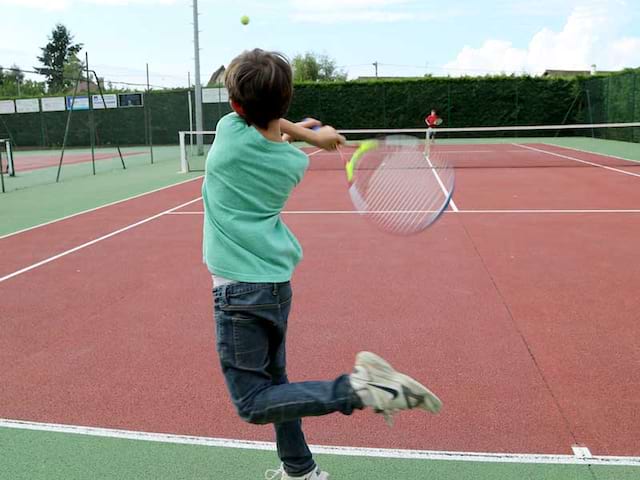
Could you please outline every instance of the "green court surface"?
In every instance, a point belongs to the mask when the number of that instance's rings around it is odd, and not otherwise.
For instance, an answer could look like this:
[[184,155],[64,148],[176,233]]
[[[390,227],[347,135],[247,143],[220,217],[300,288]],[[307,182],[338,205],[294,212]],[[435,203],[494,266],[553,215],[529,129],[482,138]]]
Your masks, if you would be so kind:
[[581,151],[594,153],[636,161],[640,161],[640,144],[613,140],[605,140],[586,137],[576,137],[574,138],[552,139],[548,138],[544,140],[544,143],[570,148],[576,149]]
[[14,178],[4,178],[10,191],[0,195],[0,236],[124,199],[196,177],[195,173],[183,174],[179,173],[178,147],[155,147],[154,152],[154,165],[150,164],[148,155],[125,157],[127,164],[126,171],[118,167],[119,158],[116,162],[108,160],[108,170],[104,161],[96,162],[98,172],[95,176],[91,175],[90,164],[85,163],[67,166],[63,170],[61,183],[55,183],[55,168],[47,168],[19,174]]
[[636,143],[587,137],[564,137],[560,138],[552,137],[510,137],[506,136],[501,138],[473,138],[439,139],[437,143],[466,145],[471,144],[540,144],[553,145],[576,150],[580,152],[585,152],[619,158],[634,161],[640,161],[640,143]]
[[[97,437],[93,436],[0,428],[0,461],[4,465],[0,472],[0,480],[91,479],[152,479],[156,480],[203,479],[245,480],[262,478],[266,469],[277,468],[275,451],[266,451],[179,444]],[[462,461],[450,460],[427,460],[320,454],[316,456],[319,465],[332,474],[332,479],[374,480],[397,479],[512,480],[518,479],[543,480],[588,480],[601,479],[632,480],[638,478],[639,468],[626,466],[530,464],[526,463]]]

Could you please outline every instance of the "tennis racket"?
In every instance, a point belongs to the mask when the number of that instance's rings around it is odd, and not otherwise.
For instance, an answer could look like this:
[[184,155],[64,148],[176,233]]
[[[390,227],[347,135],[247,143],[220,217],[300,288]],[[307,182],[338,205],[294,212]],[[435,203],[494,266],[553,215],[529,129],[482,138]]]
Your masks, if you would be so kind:
[[356,210],[384,231],[399,235],[409,235],[421,232],[434,223],[448,207],[454,191],[454,170],[434,148],[425,151],[421,139],[405,135],[392,135],[380,139],[361,142],[345,166],[350,196]]

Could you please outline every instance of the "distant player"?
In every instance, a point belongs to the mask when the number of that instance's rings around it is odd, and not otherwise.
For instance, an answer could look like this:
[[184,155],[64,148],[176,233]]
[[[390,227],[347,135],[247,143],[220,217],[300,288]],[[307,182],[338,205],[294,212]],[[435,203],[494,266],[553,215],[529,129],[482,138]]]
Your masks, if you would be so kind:
[[[321,123],[311,119],[296,125],[284,119],[293,95],[292,69],[280,54],[255,49],[239,55],[229,65],[225,81],[234,111],[218,121],[216,137],[208,156],[203,187],[204,217],[204,256],[212,277],[218,355],[231,398],[241,419],[254,424],[274,424],[281,467],[264,475],[269,479],[327,480],[330,476],[318,468],[307,445],[302,429],[301,418],[339,412],[348,416],[356,410],[370,408],[389,419],[397,411],[417,408],[437,413],[442,403],[433,393],[415,380],[394,370],[384,359],[370,352],[358,352],[352,373],[339,375],[332,380],[289,383],[287,375],[285,349],[287,325],[302,318],[288,319],[292,298],[291,276],[302,255],[302,249],[296,238],[284,223],[281,214],[294,188],[301,180],[308,165],[308,159],[302,151],[283,141],[282,134],[333,151],[346,140],[330,126],[312,129]],[[332,343],[326,344],[320,331],[314,343],[299,348],[324,349],[328,359],[334,352]],[[338,286],[328,285],[318,294],[330,299]],[[393,319],[376,319],[383,327]],[[359,340],[358,332],[345,333]],[[344,318],[345,329],[349,329],[349,317]],[[326,314],[340,315],[337,309]]]
[[442,119],[438,116],[436,110],[432,109],[430,114],[425,118],[425,122],[428,128],[427,133],[427,139],[432,140],[435,136],[435,128],[442,123]]

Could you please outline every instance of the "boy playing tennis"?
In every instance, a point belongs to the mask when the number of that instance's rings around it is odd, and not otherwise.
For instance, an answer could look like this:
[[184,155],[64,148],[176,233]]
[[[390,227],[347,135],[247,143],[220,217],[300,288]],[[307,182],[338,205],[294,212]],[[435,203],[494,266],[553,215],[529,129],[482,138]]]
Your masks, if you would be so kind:
[[428,128],[427,135],[427,139],[433,139],[435,136],[435,129],[439,124],[440,120],[435,109],[432,109],[430,114],[425,118],[425,122]]
[[285,347],[287,320],[292,298],[291,276],[302,255],[301,247],[281,218],[281,212],[294,187],[300,182],[308,165],[308,157],[298,149],[283,140],[282,134],[331,151],[343,143],[345,139],[329,126],[311,130],[320,124],[313,119],[296,125],[283,119],[288,109],[293,93],[291,67],[281,55],[256,49],[240,55],[231,62],[225,79],[234,112],[222,118],[217,125],[217,135],[208,156],[203,191],[205,215],[203,248],[205,261],[212,275],[218,355],[230,395],[241,418],[253,424],[274,423],[278,454],[282,463],[280,469],[267,472],[267,478],[325,480],[330,477],[316,466],[301,429],[301,418],[339,412],[349,416],[354,410],[370,407],[388,419],[398,410],[419,408],[436,413],[442,404],[427,388],[411,378],[395,371],[386,361],[369,351],[357,354],[353,373],[328,381],[289,383],[286,372]]

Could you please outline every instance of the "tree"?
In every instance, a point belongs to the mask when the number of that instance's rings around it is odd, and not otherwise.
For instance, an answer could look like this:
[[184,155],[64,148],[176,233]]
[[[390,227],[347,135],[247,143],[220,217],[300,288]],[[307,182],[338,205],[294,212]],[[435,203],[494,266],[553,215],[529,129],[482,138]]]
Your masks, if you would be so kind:
[[307,53],[303,55],[299,54],[294,57],[292,63],[293,74],[295,82],[306,81],[317,81],[318,79],[320,68],[314,54],[310,53]]
[[22,84],[24,81],[25,75],[22,71],[18,66],[14,64],[11,68],[4,72],[4,83]]
[[[82,62],[77,58],[77,54],[81,51],[83,44],[78,43],[74,45],[71,33],[63,24],[57,24],[48,38],[49,42],[45,47],[41,48],[43,54],[37,58],[42,63],[43,67],[36,67],[37,71],[47,77],[46,82],[50,92],[60,92],[70,87],[76,80],[72,77],[70,78],[65,75],[65,66],[72,64],[72,70],[77,76],[77,64],[82,65]],[[67,75],[70,71],[67,67]]]
[[320,68],[319,77],[318,79],[322,81],[346,81],[347,75],[345,71],[338,69],[335,61],[326,55],[321,55],[318,59],[318,63]]
[[84,78],[83,72],[85,67],[83,62],[74,54],[69,56],[67,62],[63,66],[63,77],[65,81],[65,88],[75,86],[75,81],[80,76],[81,82]]
[[294,81],[331,81],[346,80],[346,72],[338,69],[335,61],[326,55],[318,55],[308,52],[303,55],[299,54],[294,57],[292,62],[292,66],[294,74]]
[[26,79],[23,71],[18,66],[14,65],[10,68],[4,68],[0,66],[0,96],[5,97],[36,96],[42,95],[45,91],[45,87],[44,83]]

